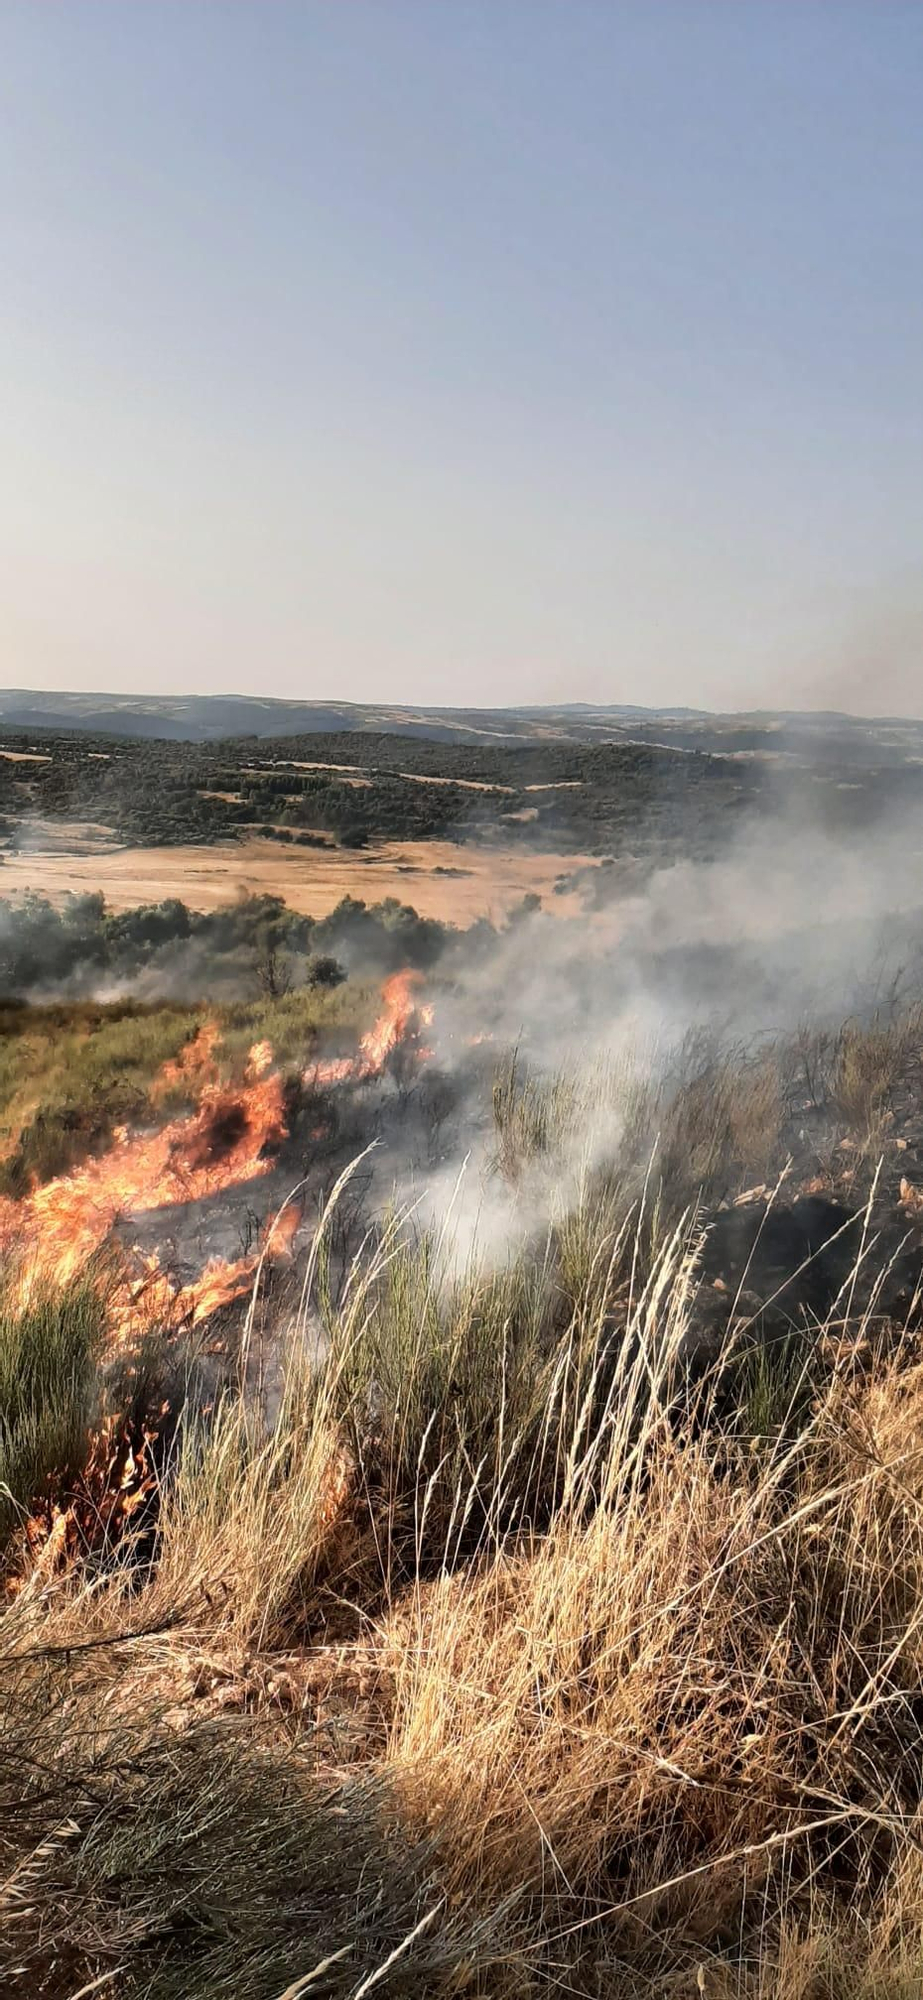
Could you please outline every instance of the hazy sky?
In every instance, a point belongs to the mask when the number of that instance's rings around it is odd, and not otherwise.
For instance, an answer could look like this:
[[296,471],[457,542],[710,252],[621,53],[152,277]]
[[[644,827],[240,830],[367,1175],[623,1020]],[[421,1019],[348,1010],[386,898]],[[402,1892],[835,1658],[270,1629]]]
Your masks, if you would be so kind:
[[828,705],[923,712],[923,12],[921,0],[714,0],[316,0],[0,0],[0,674],[5,685],[487,703],[556,700]]

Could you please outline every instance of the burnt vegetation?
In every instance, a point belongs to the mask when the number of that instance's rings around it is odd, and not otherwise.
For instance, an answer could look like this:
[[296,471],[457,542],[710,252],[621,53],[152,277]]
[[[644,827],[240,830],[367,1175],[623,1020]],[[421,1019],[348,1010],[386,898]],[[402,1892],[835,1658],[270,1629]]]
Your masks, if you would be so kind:
[[[120,1254],[163,1244],[189,1206],[125,1220],[100,1261],[43,1290],[8,1253],[0,1309],[4,1580],[0,1834],[9,1918],[0,1948],[3,1989],[67,2000],[82,1990],[274,2000],[287,1993],[526,1996],[560,1989],[619,2000],[701,1993],[758,2000],[911,2000],[923,1976],[920,1717],[923,1484],[920,1273],[923,1269],[923,1012],[908,992],[835,1029],[805,1027],[749,1049],[694,1034],[659,1063],[549,1069],[527,1050],[478,1043],[441,1059],[427,1010],[450,1004],[468,942],[448,939],[368,1054],[376,982],[315,976],[317,929],[275,941],[300,963],[297,982],[259,981],[267,909],[228,915],[234,951],[252,947],[252,993],[215,1007],[86,1002],[7,1006],[4,1021],[9,1192],[50,1184],[61,1163],[28,1139],[66,1086],[73,1118],[134,1071],[132,1125],[180,1117],[201,1093],[203,1021],[217,1028],[215,1115],[176,1126],[181,1169],[227,1162],[242,1141],[253,1044],[266,1039],[288,1081],[265,1172],[233,1211],[254,1275],[245,1292],[200,1322],[157,1294],[111,1339]],[[259,1190],[299,1185],[286,1254],[260,1262]],[[462,1146],[472,1152],[483,1219],[503,1224],[503,1247],[480,1252],[454,1195]],[[448,1189],[428,1213],[386,1194],[396,1162]],[[198,1203],[200,1232],[235,1189]]]

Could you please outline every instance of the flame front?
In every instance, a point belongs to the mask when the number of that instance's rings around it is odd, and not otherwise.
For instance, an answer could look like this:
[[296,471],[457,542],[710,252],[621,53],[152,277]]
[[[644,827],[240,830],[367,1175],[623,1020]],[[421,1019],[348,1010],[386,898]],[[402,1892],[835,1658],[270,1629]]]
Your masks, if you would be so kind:
[[[176,1092],[198,1099],[193,1110],[146,1134],[118,1128],[107,1152],[35,1189],[21,1202],[0,1196],[0,1249],[15,1257],[21,1300],[27,1303],[37,1284],[65,1284],[106,1242],[120,1217],[197,1202],[266,1175],[287,1132],[283,1078],[274,1068],[272,1046],[265,1040],[252,1047],[241,1085],[222,1084],[217,1058],[221,1035],[216,1023],[205,1023],[177,1057],[163,1065],[150,1090],[154,1104]],[[86,1549],[110,1547],[156,1503],[158,1474],[154,1455],[161,1429],[112,1416],[93,1434],[85,1465],[70,1492],[37,1494],[22,1536],[28,1561],[4,1586],[15,1594],[26,1574],[64,1575]],[[256,1250],[235,1259],[210,1257],[193,1283],[178,1285],[156,1253],[125,1252],[106,1300],[111,1332],[118,1340],[157,1324],[167,1328],[196,1327],[251,1289],[263,1264],[290,1258],[303,1210],[290,1200],[265,1221]],[[433,1010],[417,1000],[418,975],[404,971],[384,982],[382,1015],[360,1041],[356,1057],[321,1064],[305,1075],[313,1083],[363,1082],[381,1074],[395,1050],[404,1044],[416,1060],[428,1055],[420,1038]],[[331,1489],[330,1507],[339,1505],[336,1489]]]
[[[166,1060],[151,1087],[151,1097],[156,1103],[174,1089],[188,1090],[193,1087],[200,1092],[206,1084],[218,1082],[217,1049],[220,1044],[220,1031],[216,1022],[209,1021],[202,1024],[192,1040],[185,1045],[176,1059]],[[257,1050],[251,1051],[251,1068]]]
[[382,989],[384,1011],[374,1026],[361,1038],[359,1064],[361,1075],[368,1077],[380,1074],[389,1056],[419,1022],[420,1027],[430,1025],[433,1018],[433,1007],[417,1001],[416,990],[420,984],[420,975],[410,971],[400,971],[386,980]]
[[[238,1087],[221,1083],[217,1060],[220,1034],[216,1023],[206,1023],[177,1059],[164,1064],[150,1092],[154,1103],[179,1089],[199,1097],[194,1110],[147,1134],[119,1128],[108,1151],[34,1190],[21,1202],[0,1196],[0,1248],[22,1254],[22,1296],[27,1299],[37,1282],[64,1283],[77,1274],[106,1241],[120,1217],[203,1200],[266,1175],[273,1163],[273,1154],[287,1134],[283,1079],[274,1067],[272,1046],[265,1040],[251,1048],[244,1080]],[[162,1318],[173,1324],[197,1324],[250,1288],[261,1258],[274,1260],[289,1255],[301,1211],[288,1207],[267,1222],[258,1251],[232,1260],[211,1257],[195,1282],[177,1288],[155,1253],[128,1267],[112,1306],[113,1322],[122,1330]],[[406,1041],[421,1057],[420,1031],[432,1018],[432,1009],[417,1001],[418,974],[402,971],[384,982],[382,1015],[361,1040],[356,1057],[321,1063],[305,1073],[306,1080],[327,1086],[379,1076],[396,1048]]]
[[[305,1080],[322,1087],[348,1081],[361,1082],[373,1079],[381,1074],[393,1052],[411,1036],[432,1023],[434,1008],[416,998],[422,975],[407,968],[390,976],[382,986],[383,1011],[371,1029],[360,1038],[358,1056],[321,1062],[311,1067],[305,1074]],[[420,1047],[417,1052],[422,1059],[430,1052]]]
[[[36,1189],[24,1201],[0,1200],[0,1244],[21,1247],[27,1258],[26,1283],[40,1279],[66,1283],[104,1243],[119,1216],[202,1199],[265,1174],[271,1163],[268,1153],[286,1136],[282,1080],[276,1072],[265,1074],[261,1064],[250,1064],[244,1083],[237,1089],[221,1085],[216,1074],[208,1074],[195,1110],[150,1134],[119,1132],[107,1153]],[[192,1072],[195,1065],[169,1065],[172,1075],[161,1072],[155,1096]],[[157,1265],[146,1270],[141,1288],[148,1296],[161,1272]],[[210,1061],[216,1037],[210,1036],[205,1054]]]

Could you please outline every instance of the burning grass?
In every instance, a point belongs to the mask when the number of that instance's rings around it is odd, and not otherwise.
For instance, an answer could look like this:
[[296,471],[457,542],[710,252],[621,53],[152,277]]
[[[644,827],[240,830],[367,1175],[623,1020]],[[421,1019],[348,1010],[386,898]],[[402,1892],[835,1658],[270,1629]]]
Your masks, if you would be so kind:
[[34,1185],[60,1176],[107,1147],[117,1126],[153,1124],[160,1115],[186,1110],[196,1099],[196,1076],[185,1055],[207,1028],[217,1032],[216,1054],[222,1080],[230,1084],[242,1076],[251,1046],[269,1040],[280,1066],[303,1062],[312,1045],[331,1035],[357,1036],[375,1019],[377,987],[352,980],[334,991],[301,988],[271,999],[182,1007],[117,1000],[109,1004],[6,1005],[0,1014],[0,1192],[19,1198]]
[[[225,1049],[219,1023],[203,1015],[150,1080],[146,1102],[151,1121],[142,1127],[115,1126],[108,1140],[68,1173],[37,1180],[19,1199],[0,1196],[0,1244],[18,1258],[20,1296],[27,1302],[36,1286],[67,1283],[109,1242],[120,1218],[198,1204],[265,1177],[288,1136],[288,1102],[294,1079],[285,1079],[268,1038],[252,1042],[244,1057]],[[157,1314],[194,1325],[245,1291],[262,1259],[287,1251],[288,1244],[269,1217],[260,1246],[234,1259],[211,1256],[195,1281],[178,1286],[156,1251],[126,1260],[120,1295],[110,1295],[110,1319],[125,1333]],[[366,1082],[395,1064],[405,1041],[413,1067],[424,1053],[419,1034],[430,1012],[416,997],[415,975],[405,971],[384,982],[380,1017],[361,1036],[356,1054],[309,1064],[300,1081],[312,1091],[349,1081]],[[183,1105],[177,1116],[164,1118],[165,1107]],[[279,1025],[291,1034],[293,1009]]]
[[[892,1157],[869,1179],[865,1133],[840,1152],[846,1097],[840,1056],[812,1097],[790,1048],[744,1062],[689,1049],[654,1088],[626,1069],[544,1083],[519,1061],[499,1071],[488,1198],[544,1217],[501,1262],[458,1256],[450,1205],[431,1231],[400,1211],[335,1241],[354,1181],[343,1174],[300,1265],[290,1311],[264,1310],[270,1265],[258,1255],[238,1344],[216,1359],[173,1331],[168,1356],[132,1362],[122,1400],[94,1345],[104,1305],[72,1302],[67,1339],[50,1312],[45,1396],[83,1436],[92,1401],[132,1416],[168,1401],[171,1419],[145,1466],[144,1505],[50,1564],[14,1534],[6,1558],[17,1585],[0,1627],[0,1832],[8,1922],[0,1942],[1,1990],[65,2000],[93,1990],[132,2000],[458,1995],[676,2000],[916,2000],[923,1987],[923,1388],[917,1297],[896,1282],[913,1222],[904,1196],[898,1238],[884,1228],[897,1167],[906,1179],[911,1142],[885,1120]],[[889,1077],[874,1102],[895,1119],[920,1057],[916,1032],[875,1028],[867,1059],[849,1042],[849,1075]],[[824,1196],[752,1190],[804,1127],[803,1183],[823,1148],[839,1167]],[[374,1051],[427,1046],[416,992],[391,994]],[[40,1313],[35,1298],[10,1321],[7,1378],[17,1385]],[[200,1115],[215,1050],[191,1053]],[[250,1064],[254,1088],[278,1074],[261,1056]],[[367,1077],[371,1041],[351,1058],[352,1078]],[[87,1336],[74,1374],[66,1357],[82,1325]]]

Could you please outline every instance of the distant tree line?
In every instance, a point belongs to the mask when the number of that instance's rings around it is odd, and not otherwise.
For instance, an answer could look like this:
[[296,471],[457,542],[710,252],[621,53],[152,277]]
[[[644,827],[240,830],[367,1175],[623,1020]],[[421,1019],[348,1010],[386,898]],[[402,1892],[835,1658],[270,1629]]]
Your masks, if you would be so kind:
[[66,896],[59,908],[35,893],[18,902],[0,898],[0,999],[95,991],[120,984],[158,995],[197,998],[215,992],[265,993],[274,998],[293,985],[334,986],[351,972],[378,977],[405,965],[424,971],[463,942],[469,951],[497,936],[490,925],[481,923],[462,933],[390,898],[372,906],[346,896],[330,914],[320,920],[294,912],[276,895],[248,896],[210,912],[197,912],[175,897],[114,913],[101,893]]

